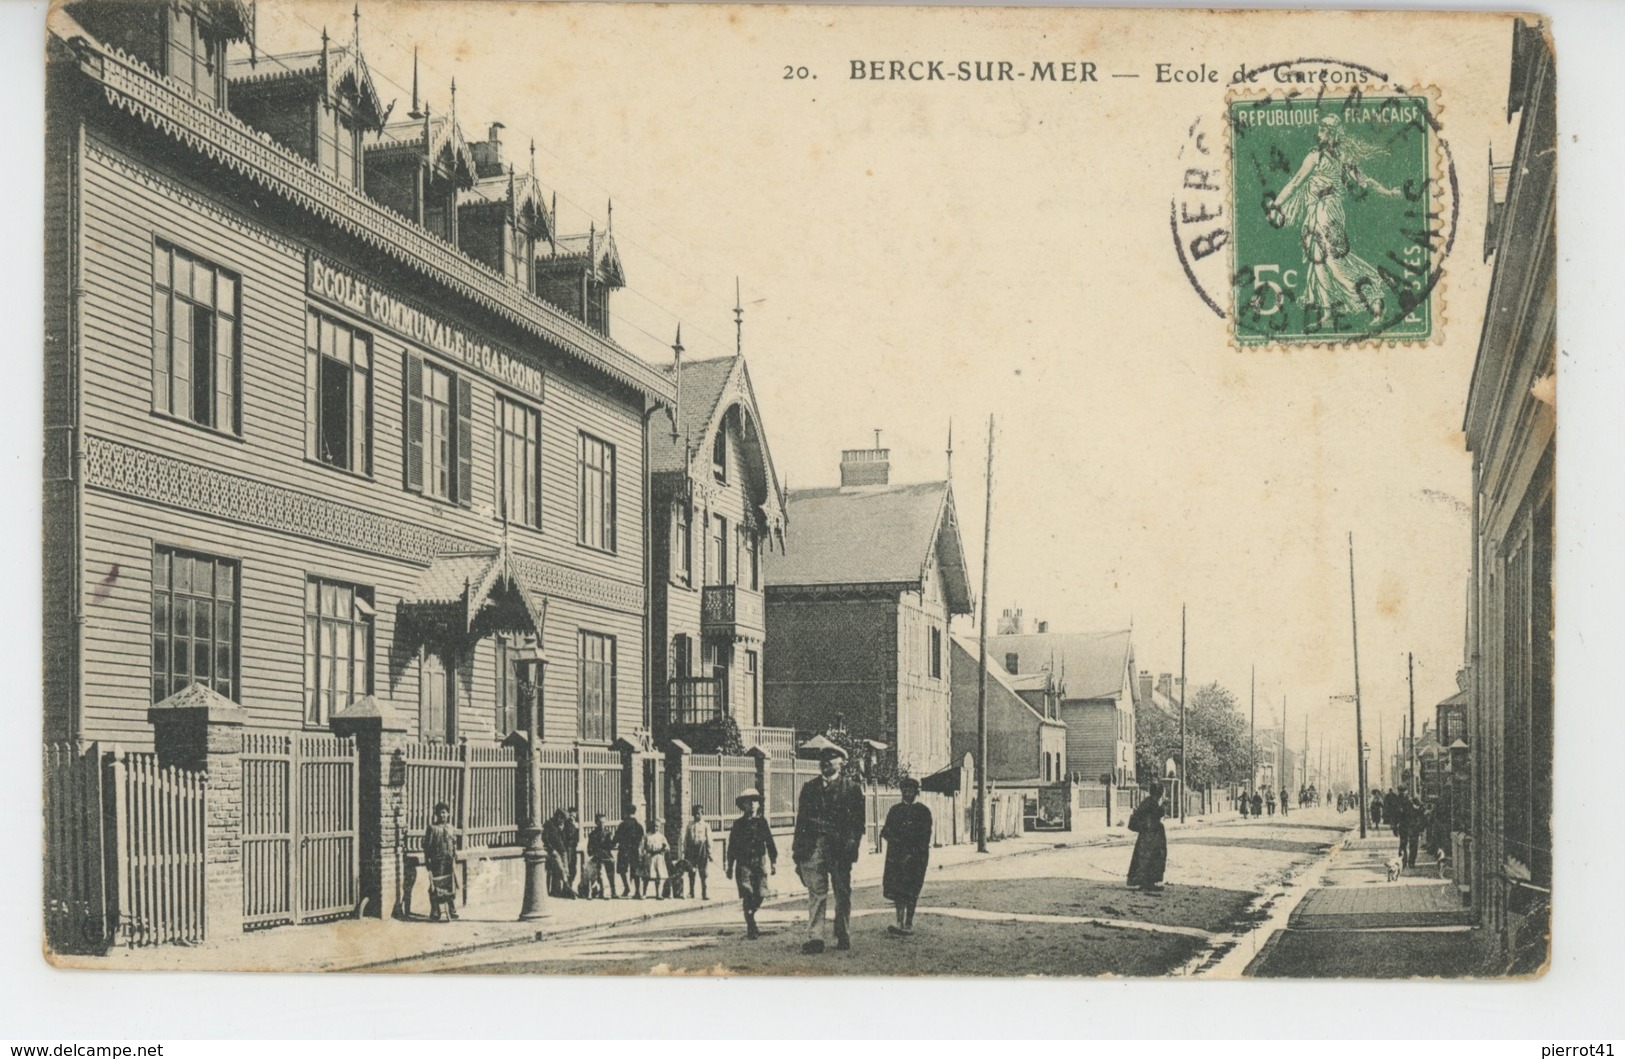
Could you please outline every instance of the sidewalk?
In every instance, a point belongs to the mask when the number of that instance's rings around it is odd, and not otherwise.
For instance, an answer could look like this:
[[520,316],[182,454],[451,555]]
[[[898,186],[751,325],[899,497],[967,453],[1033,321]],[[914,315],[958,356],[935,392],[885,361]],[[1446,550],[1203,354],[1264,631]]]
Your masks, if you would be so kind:
[[[114,970],[233,971],[375,971],[428,956],[446,956],[575,936],[616,924],[640,922],[706,907],[725,907],[738,902],[733,883],[724,876],[720,864],[713,864],[710,880],[711,902],[681,899],[548,900],[548,919],[518,923],[518,894],[511,895],[511,903],[470,904],[453,923],[433,923],[423,919],[346,919],[327,923],[275,928],[211,940],[193,948],[175,945],[137,949],[115,949],[105,956],[62,956],[58,967]],[[1126,843],[1134,837],[1124,828],[1097,828],[1072,832],[1032,833],[991,843],[986,858],[1005,858],[1054,848]],[[778,873],[769,879],[775,889],[768,905],[800,901],[804,893],[786,850],[782,848]],[[984,858],[972,843],[933,849],[932,869],[956,866]],[[867,847],[852,871],[854,887],[879,884],[884,860]],[[1188,820],[1184,828],[1222,824],[1224,817]]]
[[1331,854],[1319,885],[1308,889],[1282,929],[1276,931],[1246,968],[1248,977],[1353,978],[1471,977],[1489,974],[1486,947],[1469,908],[1465,908],[1447,869],[1442,878],[1437,860],[1428,854],[1419,854],[1416,867],[1403,869],[1397,879],[1389,880],[1387,862],[1397,854],[1397,840],[1383,832],[1363,839],[1349,837]]

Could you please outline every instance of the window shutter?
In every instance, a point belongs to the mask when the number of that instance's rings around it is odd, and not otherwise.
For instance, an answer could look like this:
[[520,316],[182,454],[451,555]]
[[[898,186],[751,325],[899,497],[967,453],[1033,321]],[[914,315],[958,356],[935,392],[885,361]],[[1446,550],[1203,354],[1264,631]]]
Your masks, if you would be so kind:
[[405,478],[406,489],[422,492],[424,487],[424,419],[423,396],[423,365],[422,358],[408,351],[406,355],[405,419],[406,429]]
[[456,444],[456,480],[457,501],[461,506],[468,507],[472,505],[472,384],[466,377],[458,376],[455,381],[457,393],[456,416],[457,421]]

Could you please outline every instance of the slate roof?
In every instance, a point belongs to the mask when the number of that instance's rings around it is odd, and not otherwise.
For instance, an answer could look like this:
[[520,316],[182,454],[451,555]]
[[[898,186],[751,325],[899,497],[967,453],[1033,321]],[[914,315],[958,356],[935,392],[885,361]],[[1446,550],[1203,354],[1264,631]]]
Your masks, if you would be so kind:
[[[1020,688],[1031,685],[1031,676],[1024,674],[1014,676],[1004,669],[999,660],[1000,656],[994,654],[990,636],[987,668],[990,690],[997,686],[1013,704],[1026,710],[1037,723],[1065,728],[1065,722],[1057,718],[1047,718],[1035,707],[1020,695]],[[963,654],[970,664],[970,672],[974,674],[980,650],[978,641],[971,637],[955,635],[950,637],[954,650]],[[964,688],[955,683],[953,702],[960,703],[964,694]],[[974,700],[976,692],[976,683],[972,681],[969,685],[970,698]]]
[[472,187],[460,189],[458,195],[459,206],[502,206],[511,208],[513,214],[539,238],[546,239],[552,227],[552,216],[541,192],[540,184],[534,176],[527,172],[506,172],[477,179]]
[[[386,111],[359,46],[352,45],[330,45],[326,50],[326,78],[323,90],[331,96],[347,85],[356,95],[361,117],[371,129],[382,127]],[[263,55],[233,58],[227,62],[227,77],[233,86],[269,85],[278,82],[320,78],[323,71],[323,50],[316,49],[275,55]]]
[[[413,146],[425,152],[443,176],[451,176],[461,188],[472,187],[476,179],[477,162],[457,122],[448,115],[430,115],[423,119],[411,118],[390,122],[364,143],[364,151],[368,153]],[[424,146],[427,133],[428,145]]]
[[[681,373],[681,393],[677,427],[678,437],[674,440],[669,429],[659,429],[662,424],[650,425],[650,473],[682,472],[688,469],[684,458],[691,453],[704,452],[709,460],[710,429],[720,400],[742,359],[734,355],[704,360],[683,361]],[[675,366],[669,363],[662,371],[669,378],[676,378]],[[685,440],[689,448],[685,453]]]
[[1064,682],[1066,701],[1115,698],[1121,694],[1132,657],[1131,630],[1124,629],[1100,632],[1011,634],[988,636],[989,658],[1002,661],[1011,651],[1018,655],[1018,671],[1024,674],[1039,669],[1048,664],[1053,655],[1058,677]]
[[506,578],[516,586],[534,626],[539,632],[545,621],[545,593],[527,577],[504,549],[483,549],[475,551],[447,553],[435,557],[411,588],[400,598],[403,606],[436,606],[459,605],[464,607],[464,627],[471,627],[475,616],[502,579]]
[[591,231],[583,234],[561,235],[556,238],[551,255],[538,258],[538,265],[545,270],[552,265],[586,261],[602,281],[615,288],[624,287],[626,283],[624,271],[612,233]]
[[870,584],[920,584],[933,551],[942,570],[951,614],[969,614],[972,604],[961,538],[948,481],[915,484],[796,490],[788,494],[785,554],[769,553],[764,567],[767,586],[824,586]]

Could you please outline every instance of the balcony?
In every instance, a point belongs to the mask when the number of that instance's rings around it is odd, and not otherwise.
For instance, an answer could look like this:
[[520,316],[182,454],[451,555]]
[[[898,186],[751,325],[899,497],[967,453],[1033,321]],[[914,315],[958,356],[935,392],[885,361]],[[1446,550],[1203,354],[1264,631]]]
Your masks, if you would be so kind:
[[723,636],[732,639],[738,638],[763,639],[765,634],[765,611],[764,598],[761,593],[731,585],[713,585],[702,588],[702,634]]

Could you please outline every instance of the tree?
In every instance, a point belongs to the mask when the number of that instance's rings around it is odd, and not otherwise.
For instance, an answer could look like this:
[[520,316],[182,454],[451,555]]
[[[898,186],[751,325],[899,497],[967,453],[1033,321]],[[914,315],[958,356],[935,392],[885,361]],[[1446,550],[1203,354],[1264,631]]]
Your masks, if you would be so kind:
[[[1229,785],[1242,781],[1248,769],[1247,726],[1237,707],[1236,697],[1229,690],[1214,682],[1196,689],[1187,704],[1185,722],[1186,780],[1193,789],[1210,785]],[[1141,779],[1163,776],[1167,759],[1178,761],[1181,753],[1180,720],[1177,704],[1169,711],[1148,703],[1136,714],[1136,758]]]

